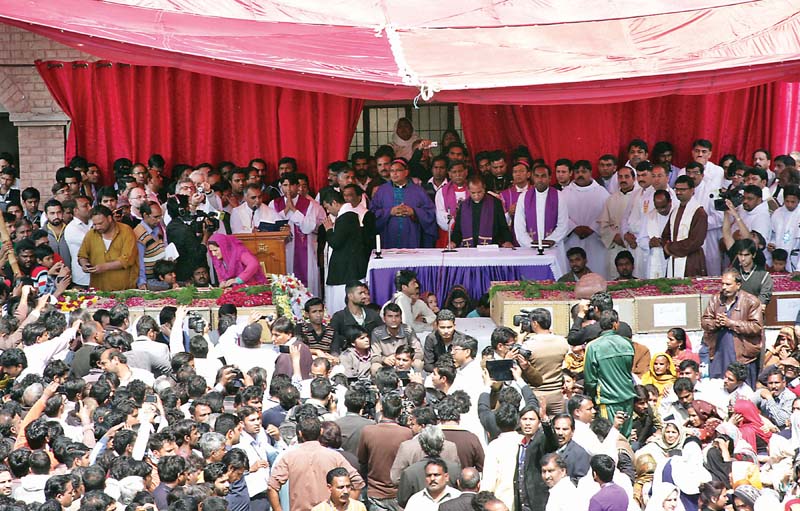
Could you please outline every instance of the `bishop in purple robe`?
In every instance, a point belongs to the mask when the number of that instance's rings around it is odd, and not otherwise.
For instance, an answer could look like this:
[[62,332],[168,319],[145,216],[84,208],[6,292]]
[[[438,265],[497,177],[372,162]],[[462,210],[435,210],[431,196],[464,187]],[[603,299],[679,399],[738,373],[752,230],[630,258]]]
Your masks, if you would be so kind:
[[376,218],[376,227],[380,235],[383,248],[423,248],[432,247],[437,236],[436,212],[435,207],[423,188],[409,181],[408,165],[404,159],[398,158],[393,161],[390,168],[390,182],[382,185],[375,192],[370,207]]
[[512,236],[506,221],[502,202],[494,196],[486,194],[486,185],[481,176],[473,176],[468,182],[469,198],[461,203],[458,209],[451,238],[451,246],[472,247],[483,245],[495,244],[509,248],[513,247]]

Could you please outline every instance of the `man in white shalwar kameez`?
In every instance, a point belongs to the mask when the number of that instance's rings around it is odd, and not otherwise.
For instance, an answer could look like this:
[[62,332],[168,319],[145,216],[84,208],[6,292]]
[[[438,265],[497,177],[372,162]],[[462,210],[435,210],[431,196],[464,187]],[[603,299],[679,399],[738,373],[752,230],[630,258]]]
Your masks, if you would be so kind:
[[642,278],[647,279],[663,278],[666,273],[666,262],[661,243],[661,236],[670,214],[673,203],[669,193],[663,191],[654,193],[653,202],[653,207],[645,216],[640,228],[637,243],[644,257],[638,259],[637,264],[640,268]]
[[768,242],[768,250],[771,252],[777,249],[784,249],[789,255],[786,269],[791,272],[796,270],[798,265],[797,256],[791,253],[797,249],[800,244],[800,208],[797,207],[800,200],[800,190],[795,186],[788,186],[782,189],[784,200],[783,205],[774,212],[771,217],[772,229],[772,233]]
[[271,201],[269,206],[275,211],[281,220],[288,220],[291,230],[291,237],[286,246],[286,269],[289,274],[293,273],[304,283],[311,294],[318,297],[321,291],[318,265],[317,260],[317,231],[326,216],[325,211],[319,203],[309,197],[298,195],[298,181],[296,175],[290,172],[281,177],[280,185],[283,192],[283,196]]
[[607,264],[606,272],[610,275],[616,275],[614,260],[618,253],[626,249],[621,230],[622,220],[637,186],[631,168],[624,167],[615,172],[619,186],[618,191],[612,193],[606,201],[600,219],[600,236],[604,245],[608,248]]
[[[626,210],[621,221],[620,228],[625,245],[634,255],[637,260],[643,256],[638,247],[637,236],[641,229],[643,218],[652,208],[652,197],[655,190],[652,185],[651,165],[645,161],[640,167],[641,169],[634,174],[638,187],[633,191]],[[644,278],[643,268],[638,263],[634,270],[634,275],[638,278]],[[626,164],[626,168],[632,168]]]
[[[693,142],[692,156],[693,160],[704,166],[704,175],[709,180],[708,188],[717,190],[723,187],[723,183],[725,180],[724,169],[710,161],[712,154],[712,143],[704,139],[698,139]],[[679,175],[686,175],[686,167],[679,171]]]
[[714,209],[714,200],[719,196],[719,190],[712,187],[711,181],[704,173],[704,167],[696,162],[690,162],[686,167],[685,171],[695,184],[694,200],[701,204],[707,215],[708,228],[703,249],[706,261],[706,269],[709,276],[721,276],[722,264],[719,244],[722,234],[723,213]]
[[606,264],[607,251],[600,237],[600,231],[599,221],[605,202],[609,196],[608,192],[598,183],[592,179],[591,164],[586,160],[575,162],[574,180],[563,192],[562,197],[567,204],[567,209],[569,216],[568,234],[564,245],[566,250],[575,247],[582,247],[587,254],[588,266],[601,273],[607,280],[610,276],[607,271]]
[[[514,222],[514,230],[519,247],[531,247],[538,241],[539,233],[543,233],[541,240],[553,242],[553,246],[547,249],[547,253],[552,253],[555,257],[559,267],[559,273],[566,272],[569,267],[566,256],[564,241],[568,233],[569,225],[568,207],[563,193],[550,186],[550,168],[544,165],[539,165],[533,168],[532,178],[534,186],[529,188],[519,196],[515,211]],[[552,208],[547,208],[548,202],[556,207],[554,212]],[[556,280],[561,275],[553,275]]]

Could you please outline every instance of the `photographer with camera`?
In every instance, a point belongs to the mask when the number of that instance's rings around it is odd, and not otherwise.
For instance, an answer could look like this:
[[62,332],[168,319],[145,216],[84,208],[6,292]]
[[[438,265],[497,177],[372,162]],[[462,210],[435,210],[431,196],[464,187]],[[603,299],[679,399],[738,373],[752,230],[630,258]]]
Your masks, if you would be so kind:
[[[587,343],[599,337],[602,331],[597,321],[603,311],[609,310],[613,310],[613,299],[609,293],[602,291],[593,294],[589,300],[582,300],[578,305],[578,311],[577,316],[570,329],[567,339],[570,346],[579,346]],[[632,339],[632,331],[630,325],[620,320],[616,333],[629,339]]]
[[212,223],[208,218],[198,222],[199,216],[191,211],[189,199],[186,195],[177,195],[167,200],[167,211],[171,219],[167,227],[167,239],[174,244],[179,254],[176,263],[176,272],[178,281],[185,282],[191,280],[193,270],[206,262],[207,254],[206,246],[210,236],[215,230]]
[[[518,335],[513,329],[506,327],[499,327],[494,329],[490,341],[493,352],[492,359],[497,360],[507,359],[516,361],[522,372],[522,377],[526,383],[532,387],[537,386],[541,383],[541,377],[535,372],[533,367],[530,362],[531,352],[526,348],[524,348],[518,340]],[[515,326],[520,326],[522,333],[530,332],[530,323],[527,314],[513,316]]]
[[534,393],[540,402],[546,402],[548,416],[565,412],[564,403],[561,392],[563,379],[561,368],[563,361],[569,349],[569,345],[564,337],[552,333],[551,329],[552,321],[550,312],[546,309],[537,308],[527,312],[527,322],[520,325],[524,338],[521,346],[530,353],[527,359],[531,367],[523,373],[523,377],[529,374],[535,375],[538,381]]

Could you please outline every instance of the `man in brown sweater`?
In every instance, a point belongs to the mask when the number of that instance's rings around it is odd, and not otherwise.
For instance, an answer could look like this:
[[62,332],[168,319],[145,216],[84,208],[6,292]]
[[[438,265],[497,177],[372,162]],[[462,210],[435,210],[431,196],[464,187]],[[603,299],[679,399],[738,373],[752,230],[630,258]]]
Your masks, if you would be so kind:
[[436,404],[436,411],[439,418],[441,427],[446,440],[455,443],[457,447],[458,457],[462,468],[473,467],[482,472],[485,458],[485,453],[478,437],[473,433],[460,426],[460,413],[459,404],[454,396],[447,396]]
[[413,436],[412,431],[408,428],[401,426],[396,422],[402,410],[402,400],[398,395],[388,394],[381,399],[382,418],[377,424],[365,426],[361,432],[358,450],[358,458],[362,468],[362,473],[367,473],[367,496],[370,503],[368,507],[372,509],[374,500],[378,507],[394,511],[399,510],[397,499],[398,488],[391,480],[390,474],[392,465],[399,449],[400,444]]

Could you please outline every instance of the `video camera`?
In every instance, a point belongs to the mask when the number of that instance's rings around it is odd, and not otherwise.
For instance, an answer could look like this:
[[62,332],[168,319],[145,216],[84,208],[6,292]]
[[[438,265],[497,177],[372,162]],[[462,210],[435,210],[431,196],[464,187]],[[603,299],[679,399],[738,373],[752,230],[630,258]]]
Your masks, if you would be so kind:
[[[720,190],[719,193],[718,198],[714,199],[714,210],[723,212],[729,210],[725,202],[725,201],[729,199],[735,208],[741,205],[743,201],[743,195],[741,189],[739,187],[729,190]],[[715,196],[711,195],[712,199]]]
[[187,323],[189,328],[195,332],[199,334],[203,333],[206,326],[206,322],[204,318],[199,315],[198,313],[190,311],[191,312],[187,312]]
[[533,333],[532,322],[531,317],[532,309],[520,309],[521,314],[515,315],[513,317],[513,324],[515,327],[519,327],[521,332],[526,333]]
[[196,235],[202,234],[204,230],[211,234],[217,231],[220,226],[220,221],[218,213],[214,212],[206,212],[201,210],[197,210],[193,214],[189,208],[189,197],[185,195],[176,195],[169,200],[176,200],[178,207],[178,215],[180,220],[189,226]]

